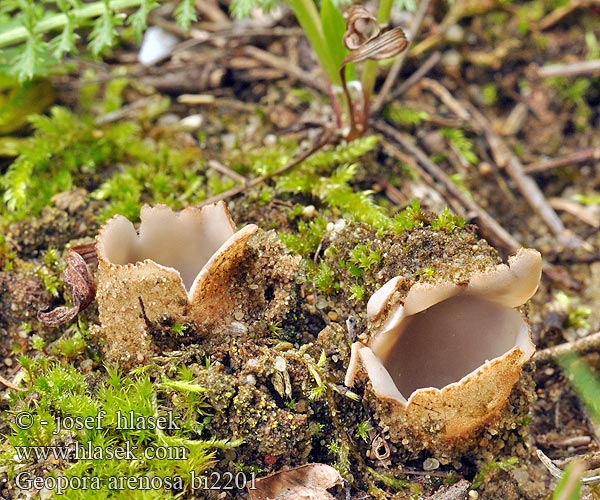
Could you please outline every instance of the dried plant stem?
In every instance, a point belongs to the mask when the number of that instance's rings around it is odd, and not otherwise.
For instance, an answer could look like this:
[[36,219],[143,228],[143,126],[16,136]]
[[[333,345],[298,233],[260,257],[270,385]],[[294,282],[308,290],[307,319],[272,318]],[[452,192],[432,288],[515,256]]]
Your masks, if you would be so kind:
[[[371,108],[373,113],[379,111],[386,101],[394,83],[395,83],[402,68],[408,52],[408,49],[399,55],[395,60],[385,80],[380,92],[374,101]],[[410,27],[410,32],[413,40],[416,38],[421,28],[422,23],[426,13],[428,11],[431,0],[421,0]]]
[[25,389],[19,387],[0,375],[0,384],[1,384],[10,389],[18,391],[24,391]]
[[539,187],[532,179],[525,174],[524,167],[518,158],[506,145],[502,139],[495,131],[487,119],[474,106],[467,104],[473,123],[486,138],[495,161],[499,167],[504,167],[506,171],[530,206],[541,218],[560,243],[569,248],[580,248],[585,244],[578,236],[566,229],[559,217],[551,206]]
[[208,166],[216,171],[229,177],[236,182],[244,184],[249,181],[243,176],[232,170],[216,160],[213,159],[208,161]]
[[541,31],[549,28],[578,8],[583,8],[600,4],[600,0],[572,0],[563,6],[555,9],[541,20],[538,26]]
[[[396,142],[405,150],[416,159],[421,166],[435,181],[437,190],[443,189],[441,193],[448,201],[450,196],[458,201],[466,210],[469,214],[470,218],[475,219],[482,232],[497,248],[501,248],[510,253],[514,253],[523,246],[491,216],[473,200],[464,195],[447,176],[442,169],[433,163],[421,148],[415,145],[411,137],[401,133],[392,127],[381,121],[371,122],[373,128]],[[569,289],[578,289],[580,284],[560,268],[544,260],[542,267],[544,274],[553,281]]]
[[524,167],[524,173],[528,174],[546,171],[563,166],[592,161],[600,160],[600,148],[589,147],[568,154],[558,158],[530,164]]
[[516,252],[522,245],[490,216],[485,210],[459,190],[457,186],[449,179],[442,169],[432,162],[422,149],[415,144],[410,137],[398,131],[392,127],[380,121],[372,123],[375,129],[391,138],[416,159],[424,170],[451,196],[460,202],[461,205],[470,213],[472,217],[476,218],[483,233],[496,245],[512,253]]
[[564,77],[571,77],[593,73],[600,73],[600,59],[595,59],[597,60],[580,61],[573,63],[552,65],[541,67],[536,67],[534,73],[537,78]]
[[286,73],[292,77],[311,87],[318,89],[322,92],[327,93],[327,89],[321,80],[313,76],[308,72],[299,67],[294,65],[289,60],[274,55],[266,51],[253,46],[248,46],[243,49],[244,54],[266,64],[271,67],[278,69]]
[[582,354],[586,354],[600,349],[600,332],[595,332],[583,338],[574,341],[561,344],[537,351],[532,358],[532,361],[538,364],[553,362],[556,358],[569,353]]
[[586,244],[576,235],[565,228],[562,222],[536,183],[524,173],[524,167],[518,158],[508,147],[486,118],[474,106],[469,103],[464,104],[455,99],[449,91],[438,82],[428,79],[423,79],[421,84],[433,93],[461,119],[467,121],[475,128],[477,132],[485,137],[488,143],[495,161],[498,166],[505,169],[523,196],[532,208],[542,219],[561,244],[568,248],[580,248]]
[[425,62],[401,84],[398,87],[392,94],[389,99],[389,101],[395,100],[403,94],[410,88],[419,82],[432,69],[437,65],[441,58],[441,51],[436,51],[431,54]]
[[196,206],[201,207],[219,201],[228,199],[241,193],[246,190],[254,187],[264,182],[269,179],[282,174],[288,171],[301,163],[328,144],[333,144],[335,138],[329,133],[324,133],[321,140],[316,143],[309,149],[296,158],[277,170],[267,175],[256,178],[248,181],[244,184],[235,187],[205,200]]

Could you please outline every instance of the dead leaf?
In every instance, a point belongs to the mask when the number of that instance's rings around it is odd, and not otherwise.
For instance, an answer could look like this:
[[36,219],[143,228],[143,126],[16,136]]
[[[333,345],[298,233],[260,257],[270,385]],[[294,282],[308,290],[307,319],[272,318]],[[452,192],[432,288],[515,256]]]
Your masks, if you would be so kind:
[[334,496],[326,490],[343,483],[343,479],[334,467],[324,464],[308,464],[296,468],[275,473],[256,480],[255,489],[248,488],[251,500],[334,500]]
[[345,47],[349,50],[355,50],[373,38],[379,36],[381,30],[375,17],[364,7],[360,5],[354,5],[349,9],[346,24],[346,30],[343,39]]
[[71,306],[61,306],[47,312],[38,312],[38,319],[47,326],[57,326],[73,319],[78,313],[86,308],[94,298],[95,294],[95,285],[90,272],[82,255],[73,249],[71,249],[66,258],[66,266],[61,275],[63,282],[71,288]]
[[398,27],[382,33],[375,37],[368,40],[359,47],[351,51],[346,57],[342,63],[342,68],[351,63],[361,62],[368,59],[379,60],[393,57],[405,50],[409,43],[402,29]]

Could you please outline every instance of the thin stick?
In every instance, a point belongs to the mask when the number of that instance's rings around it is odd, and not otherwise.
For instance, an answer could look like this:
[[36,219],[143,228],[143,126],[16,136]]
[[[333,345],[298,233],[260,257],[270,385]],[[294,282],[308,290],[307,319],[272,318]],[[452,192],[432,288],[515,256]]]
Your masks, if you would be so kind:
[[547,171],[559,167],[580,163],[584,163],[589,161],[600,160],[600,148],[589,147],[563,156],[558,158],[530,164],[524,167],[524,173],[528,174]]
[[233,197],[248,189],[252,188],[271,178],[286,172],[298,165],[328,144],[333,143],[332,137],[330,133],[324,133],[320,142],[318,142],[309,149],[296,158],[277,170],[267,175],[247,181],[246,184],[235,187],[205,200],[196,206],[200,207]]
[[208,166],[213,169],[229,177],[235,181],[235,182],[239,182],[245,185],[247,183],[247,179],[243,176],[234,171],[217,161],[213,159],[208,161]]
[[517,157],[506,145],[502,139],[495,131],[487,119],[471,104],[467,104],[472,118],[472,123],[477,126],[486,138],[491,149],[494,159],[499,166],[503,166],[523,196],[532,208],[542,219],[561,244],[569,248],[579,248],[585,245],[585,242],[572,232],[566,229],[561,220],[547,200],[538,185],[524,173],[524,167]]
[[565,6],[557,8],[541,20],[538,26],[540,30],[545,30],[552,26],[568,15],[576,9],[582,7],[584,8],[596,4],[600,3],[598,0],[575,0],[569,2]]
[[[466,197],[446,175],[442,169],[433,163],[423,151],[413,143],[412,138],[399,132],[382,121],[375,121],[370,124],[374,129],[396,141],[403,148],[416,158],[423,168],[451,196],[455,198],[477,221],[482,233],[497,247],[502,248],[509,253],[514,253],[523,246],[482,208],[470,198]],[[542,266],[543,273],[553,281],[558,283],[570,289],[578,289],[581,285],[561,269],[544,260]]]
[[19,387],[14,384],[0,375],[0,383],[7,387],[7,388],[18,391],[24,391],[25,389]]
[[469,113],[461,103],[453,97],[453,96],[443,85],[436,81],[428,78],[423,78],[420,85],[431,92],[455,114],[460,120],[468,121],[470,117]]
[[441,51],[436,51],[430,55],[426,61],[408,78],[393,92],[388,101],[393,101],[405,93],[410,88],[419,82],[432,69],[437,65],[441,58]]
[[522,245],[500,225],[483,209],[475,202],[464,195],[450,179],[446,175],[441,168],[434,164],[428,157],[423,150],[413,143],[412,139],[386,124],[380,121],[373,122],[373,128],[390,137],[397,142],[400,146],[411,154],[421,165],[450,195],[456,199],[476,218],[483,233],[496,245],[512,253],[516,252]]
[[[408,53],[408,50],[404,50],[395,60],[385,80],[380,92],[377,96],[371,108],[373,113],[379,111],[387,99],[387,97],[401,70]],[[430,6],[431,0],[421,0],[410,27],[410,31],[413,41],[417,36],[421,28],[424,17]]]
[[562,77],[570,77],[593,73],[600,73],[600,59],[595,60],[581,61],[565,64],[558,64],[541,67],[535,67],[534,71],[534,75],[539,78]]
[[584,354],[596,351],[600,348],[600,332],[596,332],[574,341],[564,343],[541,350],[537,351],[530,360],[538,364],[553,362],[557,358],[567,353]]
[[288,60],[274,55],[268,52],[253,46],[248,46],[243,48],[243,53],[272,67],[280,70],[294,78],[309,86],[317,89],[325,93],[328,92],[321,79],[311,76],[311,73],[306,71],[299,67],[294,65]]
[[[449,195],[443,187],[436,183],[430,174],[426,171],[411,157],[402,151],[393,143],[384,136],[382,139],[382,145],[388,154],[404,163],[411,165],[418,173],[424,183],[437,193],[441,195],[456,213],[464,213],[464,208],[456,199]],[[384,185],[386,194],[394,203],[398,204],[402,200],[398,195],[394,196],[397,189],[390,185]]]

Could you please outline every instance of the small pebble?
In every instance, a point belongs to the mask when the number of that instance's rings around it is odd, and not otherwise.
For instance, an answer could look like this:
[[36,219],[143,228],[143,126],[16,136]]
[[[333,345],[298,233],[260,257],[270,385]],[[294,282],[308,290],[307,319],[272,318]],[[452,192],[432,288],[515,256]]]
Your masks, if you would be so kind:
[[333,321],[335,321],[337,320],[339,316],[337,312],[333,311],[329,311],[327,314],[328,318]]
[[286,363],[285,359],[281,356],[277,356],[275,360],[275,369],[283,373],[286,369]]
[[176,36],[166,31],[162,28],[157,26],[152,26],[147,29],[142,42],[140,50],[138,54],[138,59],[141,64],[145,66],[151,66],[168,57],[179,40]]
[[204,121],[204,117],[199,114],[193,114],[181,119],[180,124],[181,126],[189,131],[193,131],[199,129],[203,125]]
[[440,464],[438,460],[434,458],[427,458],[423,463],[423,469],[426,471],[430,471],[435,470],[439,468]]
[[94,367],[94,362],[90,359],[86,359],[82,361],[80,365],[79,370],[84,373],[88,373],[92,371]]
[[225,133],[227,134],[222,134],[221,139],[222,144],[224,148],[225,149],[229,150],[233,149],[236,145],[237,139],[236,135],[232,133]]
[[475,500],[477,500],[479,497],[479,495],[477,491],[475,490],[470,490],[468,494],[469,498]]
[[464,30],[461,26],[457,24],[453,24],[447,28],[445,35],[446,40],[450,43],[463,43],[465,35]]
[[4,363],[7,367],[11,367],[13,365],[13,361],[12,358],[6,358],[4,359]]
[[314,205],[308,205],[302,208],[302,216],[306,218],[313,218],[316,214],[316,209]]
[[234,317],[237,321],[241,321],[244,317],[244,313],[241,311],[237,311],[234,313]]

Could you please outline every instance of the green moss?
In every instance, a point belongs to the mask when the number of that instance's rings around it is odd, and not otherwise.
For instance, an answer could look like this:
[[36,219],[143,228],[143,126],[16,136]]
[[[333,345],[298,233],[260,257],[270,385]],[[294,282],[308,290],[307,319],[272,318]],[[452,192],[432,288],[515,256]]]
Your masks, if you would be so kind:
[[465,223],[463,219],[459,216],[452,214],[447,207],[434,219],[432,219],[430,224],[432,229],[436,230],[441,231],[451,232],[458,228],[459,229],[463,227]]
[[316,251],[325,234],[327,223],[326,219],[322,217],[318,217],[313,220],[308,222],[301,220],[297,222],[296,232],[290,233],[280,233],[279,237],[286,247],[292,251],[307,258],[311,257]]
[[447,139],[449,143],[453,145],[466,160],[473,165],[477,164],[480,161],[474,151],[474,145],[471,139],[467,138],[462,130],[454,128],[440,128],[440,134]]
[[415,126],[419,125],[423,122],[429,120],[429,115],[426,111],[413,109],[399,105],[397,103],[393,103],[384,109],[384,116],[393,123],[400,126]]
[[314,282],[317,290],[323,293],[330,294],[339,289],[339,284],[333,271],[329,264],[325,261],[320,261],[316,269],[314,276]]
[[477,473],[473,479],[471,487],[472,489],[476,489],[480,488],[483,484],[487,475],[496,470],[501,470],[506,471],[512,469],[518,462],[517,457],[510,457],[503,460],[492,461],[484,465]]
[[54,194],[71,189],[77,185],[83,176],[117,162],[125,157],[128,143],[138,138],[139,129],[130,123],[115,124],[108,127],[95,127],[92,117],[78,117],[62,107],[52,107],[50,116],[34,115],[29,118],[35,131],[33,136],[19,144],[18,151],[19,155],[0,179],[0,186],[6,206],[1,214],[10,219],[18,219],[37,214],[46,205]]
[[[365,244],[360,244],[350,251],[350,262],[355,266],[362,271],[368,271],[374,266],[380,263],[382,259],[381,251],[372,248],[372,244],[369,245]],[[353,275],[355,274],[351,271]]]
[[411,230],[417,227],[421,227],[423,224],[423,217],[421,211],[419,200],[414,199],[408,207],[398,213],[392,220],[391,227],[394,232],[398,234],[404,231]]
[[[192,470],[197,476],[214,464],[216,449],[236,447],[240,441],[206,440],[197,439],[200,432],[198,416],[207,415],[208,408],[203,388],[189,381],[164,379],[158,384],[145,375],[123,376],[113,369],[109,369],[105,380],[93,385],[74,366],[43,358],[36,359],[22,358],[21,363],[27,374],[28,389],[24,392],[13,392],[9,403],[11,416],[19,412],[31,415],[32,426],[18,426],[13,419],[7,421],[10,427],[6,448],[0,453],[0,464],[6,465],[11,481],[16,473],[14,455],[20,455],[19,471],[29,470],[36,476],[36,464],[40,461],[30,447],[38,445],[37,453],[47,453],[58,460],[49,461],[48,475],[63,475],[68,478],[88,476],[98,477],[101,482],[101,489],[93,490],[95,498],[118,498],[119,494],[108,489],[110,478],[139,476],[181,478],[182,490],[192,491],[189,481]],[[90,446],[104,456],[100,459],[89,457],[74,458],[74,448],[65,446],[68,441],[83,447]],[[120,460],[115,450],[129,448],[136,459]],[[69,490],[69,498],[90,498],[90,491]],[[158,489],[156,498],[171,498],[171,490]],[[132,414],[137,422],[132,426],[122,419]],[[163,416],[164,428],[150,423]],[[148,498],[134,495],[134,491],[126,491],[128,498]],[[161,450],[170,458],[156,457],[156,450]],[[110,456],[110,449],[115,452],[114,456]],[[69,427],[68,422],[77,424]]]

